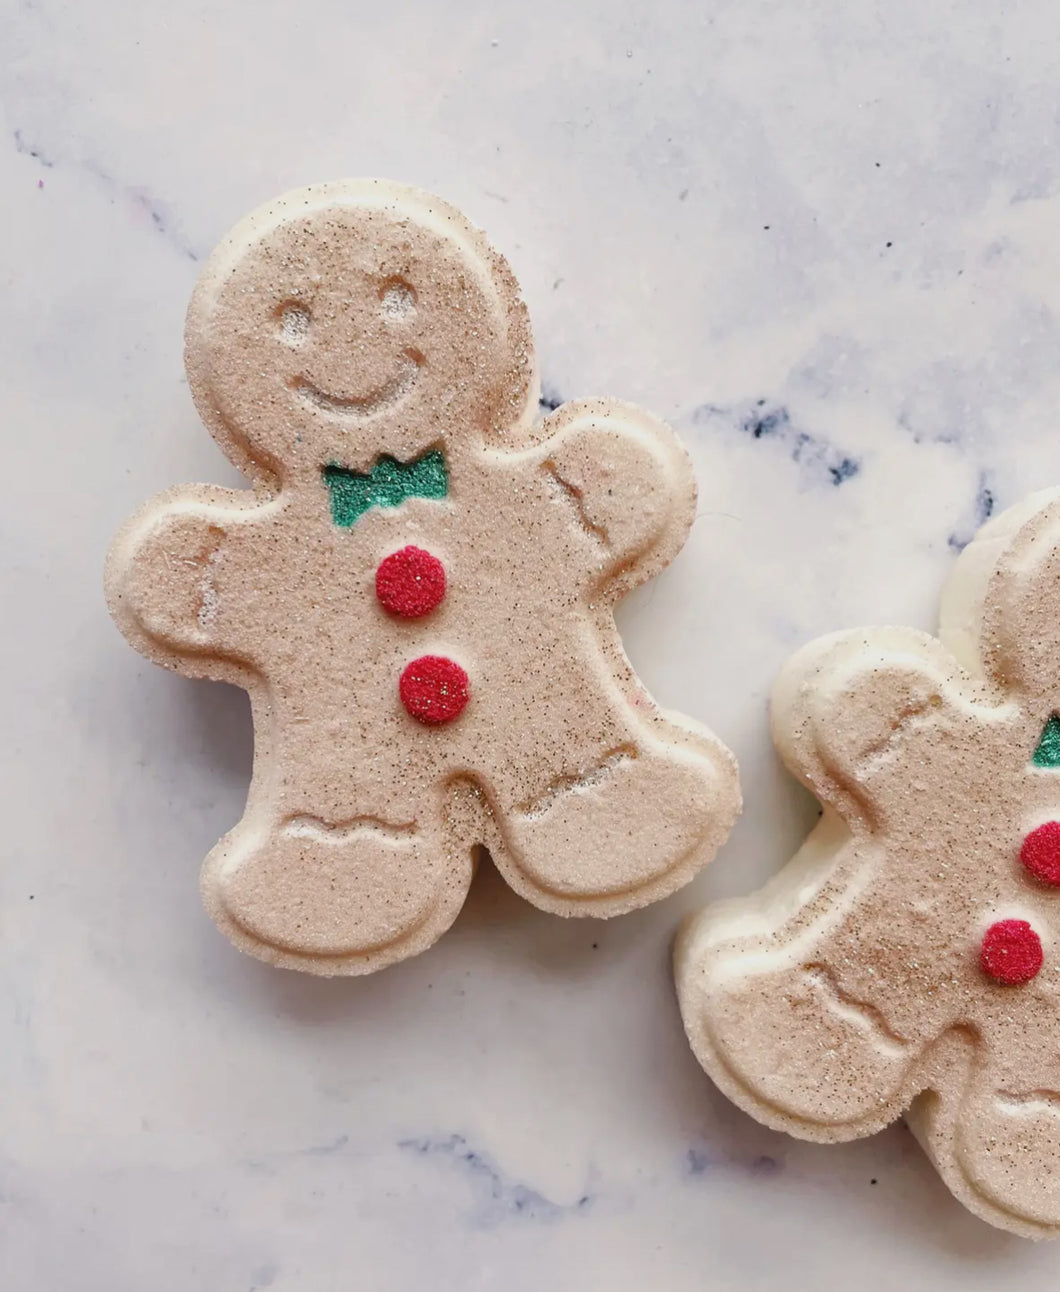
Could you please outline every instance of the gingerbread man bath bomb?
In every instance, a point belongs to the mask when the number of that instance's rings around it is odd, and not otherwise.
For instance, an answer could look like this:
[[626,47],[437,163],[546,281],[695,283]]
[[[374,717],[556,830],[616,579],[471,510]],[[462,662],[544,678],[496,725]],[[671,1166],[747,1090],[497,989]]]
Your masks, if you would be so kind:
[[663,897],[687,882],[723,842],[740,807],[734,758],[707,730],[657,710],[625,659],[612,617],[617,598],[661,570],[681,547],[693,519],[695,487],[688,457],[667,427],[635,408],[609,399],[566,404],[538,425],[534,353],[527,313],[508,265],[460,214],[432,195],[370,180],[320,185],[284,196],[247,218],[206,264],[188,311],[185,361],[196,406],[215,440],[254,485],[245,492],[200,485],[178,488],[150,502],[115,539],[105,577],[110,608],[124,635],[147,657],[190,676],[232,681],[250,692],[255,730],[255,763],[245,816],[206,859],[201,885],[208,912],[238,947],[271,963],[326,975],[366,973],[424,950],[452,923],[465,899],[481,844],[517,893],[556,915],[617,916]]
[[990,522],[961,555],[944,595],[939,638],[902,628],[868,629],[821,638],[795,655],[778,678],[771,705],[775,741],[786,764],[824,804],[823,818],[793,861],[760,894],[710,907],[686,926],[675,950],[676,979],[685,1025],[697,1057],[720,1088],[759,1121],[806,1139],[834,1142],[870,1135],[903,1114],[955,1197],[981,1217],[1016,1234],[1039,1237],[1060,1235],[1060,612],[1060,489],[1036,495]]

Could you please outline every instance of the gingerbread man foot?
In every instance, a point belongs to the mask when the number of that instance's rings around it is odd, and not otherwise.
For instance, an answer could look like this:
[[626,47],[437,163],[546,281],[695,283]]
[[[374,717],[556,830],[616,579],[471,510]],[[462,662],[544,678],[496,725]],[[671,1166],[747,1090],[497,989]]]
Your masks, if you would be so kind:
[[[909,1113],[910,1125],[939,1167],[950,1188],[969,1205],[1004,1227],[1023,1223],[1034,1226],[1040,1234],[1052,1234],[1060,1228],[1060,1174],[1055,1167],[1060,1155],[1060,1055],[1040,1074],[1022,1071],[1005,1074],[996,1071],[975,1073],[956,1116],[951,1117],[928,1099]],[[1035,1189],[1028,1193],[1026,1179],[1035,1180]]]
[[371,972],[428,946],[449,926],[461,908],[474,871],[468,850],[449,853],[439,832],[434,838],[412,828],[391,828],[372,820],[333,827],[305,816],[261,834],[243,824],[218,844],[205,863],[202,880],[203,899],[213,918],[241,948],[270,963],[322,974]]
[[[564,914],[614,915],[639,907],[681,887],[701,865],[701,852],[712,852],[719,840],[704,832],[704,822],[716,822],[727,785],[709,751],[698,751],[691,745],[676,749],[647,744],[618,750],[582,776],[565,778],[550,786],[528,809],[508,815],[507,852],[498,853],[497,862],[513,886],[540,906]],[[580,857],[577,872],[571,870],[568,859],[575,852]]]
[[[508,265],[461,215],[435,197],[396,185],[373,181],[321,185],[280,198],[239,224],[206,264],[189,309],[185,340],[189,385],[203,420],[228,457],[253,480],[254,490],[176,489],[148,504],[114,541],[105,579],[110,607],[124,634],[149,658],[190,675],[242,684],[253,698],[256,752],[247,819],[209,857],[202,886],[209,910],[237,946],[276,964],[323,973],[362,973],[425,949],[451,922],[463,899],[477,846],[490,843],[512,885],[540,906],[569,915],[614,915],[666,895],[712,858],[740,810],[734,758],[709,732],[672,729],[632,674],[613,623],[617,599],[664,568],[682,546],[695,514],[695,488],[689,459],[670,429],[636,408],[608,399],[565,404],[539,423],[534,353],[527,313]],[[442,810],[460,786],[459,823]]]

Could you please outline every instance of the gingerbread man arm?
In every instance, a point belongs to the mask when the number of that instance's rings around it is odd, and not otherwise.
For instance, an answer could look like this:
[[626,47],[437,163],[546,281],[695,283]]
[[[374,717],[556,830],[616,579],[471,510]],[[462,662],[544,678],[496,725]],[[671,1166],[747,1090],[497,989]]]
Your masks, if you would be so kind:
[[622,593],[659,572],[681,550],[695,515],[695,486],[690,459],[671,429],[635,407],[617,401],[601,400],[565,404],[544,423],[549,437],[540,444],[541,465],[573,499],[582,522],[608,554],[604,575]]
[[253,665],[253,630],[240,618],[243,598],[226,595],[245,584],[247,573],[253,566],[250,542],[254,525],[271,507],[249,492],[190,485],[161,494],[136,513],[117,536],[108,555],[105,583],[108,602],[115,620],[130,643],[147,657],[190,676],[238,680],[238,674]]
[[891,765],[890,754],[900,733],[905,747],[919,729],[929,740],[931,730],[953,705],[978,698],[969,679],[968,694],[955,678],[956,662],[935,638],[913,629],[877,628],[841,632],[820,638],[796,653],[777,677],[770,703],[774,742],[788,767],[815,795],[846,818],[873,818],[877,790]]

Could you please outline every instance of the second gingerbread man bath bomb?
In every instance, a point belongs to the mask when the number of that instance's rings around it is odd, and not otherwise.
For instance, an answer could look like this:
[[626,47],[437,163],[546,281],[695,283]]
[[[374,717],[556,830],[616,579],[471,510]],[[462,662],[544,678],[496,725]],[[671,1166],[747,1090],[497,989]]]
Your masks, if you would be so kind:
[[760,1121],[806,1139],[836,1142],[870,1135],[903,1114],[951,1190],[972,1211],[1001,1228],[1036,1239],[1060,1234],[1060,490],[1035,495],[991,521],[961,554],[944,595],[939,638],[901,627],[840,632],[807,645],[789,661],[773,689],[773,735],[785,763],[824,804],[821,820],[796,857],[758,894],[710,906],[687,925],[676,947],[675,964],[682,1014],[695,1054],[722,1090]]
[[708,731],[656,709],[626,662],[612,617],[616,599],[663,568],[686,539],[696,498],[689,459],[669,429],[636,408],[606,400],[567,404],[537,425],[535,363],[528,317],[509,267],[460,214],[434,196],[372,180],[321,185],[284,196],[241,222],[207,263],[189,309],[185,355],[191,390],[207,429],[254,486],[243,492],[205,486],[181,487],[149,503],[115,540],[107,571],[108,602],[123,633],[146,656],[190,676],[233,681],[250,691],[255,727],[254,771],[245,816],[206,859],[201,886],[209,913],[238,947],[273,963],[326,975],[369,972],[425,949],[452,923],[467,894],[478,844],[485,845],[512,888],[543,909],[563,915],[620,915],[675,891],[716,853],[740,808],[734,759]]

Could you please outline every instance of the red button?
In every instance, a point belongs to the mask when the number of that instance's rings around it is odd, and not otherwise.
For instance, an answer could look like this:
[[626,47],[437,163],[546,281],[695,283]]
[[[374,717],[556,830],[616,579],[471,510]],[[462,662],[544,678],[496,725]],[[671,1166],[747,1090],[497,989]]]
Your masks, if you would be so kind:
[[428,655],[412,661],[402,673],[399,685],[400,697],[408,713],[421,722],[433,725],[447,723],[460,715],[469,700],[469,680],[466,672],[452,660],[442,656]]
[[1003,985],[1019,985],[1029,982],[1041,971],[1044,960],[1041,940],[1027,921],[1007,919],[992,924],[984,935],[980,953],[980,964],[984,973]]
[[1046,884],[1060,886],[1060,822],[1049,821],[1035,829],[1027,835],[1021,847],[1020,858],[1023,864],[1037,879]]
[[405,618],[417,618],[428,614],[440,604],[446,594],[446,575],[442,562],[428,552],[415,546],[407,546],[385,558],[378,567],[376,574],[376,595],[381,605],[390,613]]

